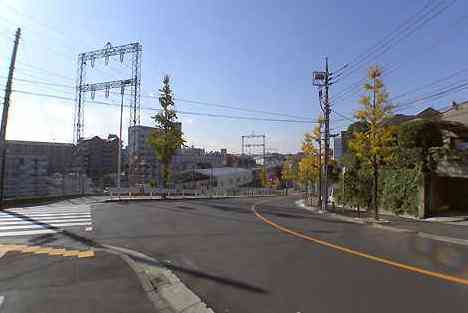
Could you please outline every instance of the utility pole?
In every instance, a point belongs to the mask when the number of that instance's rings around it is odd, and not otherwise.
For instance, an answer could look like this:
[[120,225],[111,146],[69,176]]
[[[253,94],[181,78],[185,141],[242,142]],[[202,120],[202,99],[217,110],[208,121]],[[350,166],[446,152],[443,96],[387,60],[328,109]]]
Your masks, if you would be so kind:
[[0,179],[0,204],[3,208],[4,194],[5,176],[6,154],[7,150],[6,143],[6,134],[10,100],[12,89],[12,83],[16,60],[18,46],[21,33],[21,28],[17,28],[15,36],[14,45],[10,62],[8,78],[6,84],[3,106],[2,118],[0,132],[1,158],[2,156]]
[[328,210],[328,171],[330,148],[330,112],[331,112],[329,100],[329,87],[332,83],[330,82],[332,74],[329,72],[328,59],[326,56],[325,61],[325,71],[314,72],[313,77],[314,81],[313,84],[321,88],[325,87],[324,104],[322,110],[324,114],[324,153],[323,176],[322,201],[322,208],[324,211]]
[[[379,219],[378,212],[377,196],[378,190],[378,170],[377,157],[375,154],[372,159],[373,175],[373,196],[372,200],[375,217],[376,221],[377,220]],[[373,97],[372,108],[375,113],[376,105],[376,77],[374,77],[373,82]],[[375,132],[373,132],[374,140],[375,143]]]
[[322,198],[322,202],[323,210],[326,211],[328,210],[328,172],[330,144],[330,130],[329,126],[330,122],[330,115],[329,92],[329,83],[330,75],[328,67],[328,57],[325,58],[326,63],[325,68],[325,99],[324,104],[325,130],[324,138],[325,142],[324,153],[324,189]]

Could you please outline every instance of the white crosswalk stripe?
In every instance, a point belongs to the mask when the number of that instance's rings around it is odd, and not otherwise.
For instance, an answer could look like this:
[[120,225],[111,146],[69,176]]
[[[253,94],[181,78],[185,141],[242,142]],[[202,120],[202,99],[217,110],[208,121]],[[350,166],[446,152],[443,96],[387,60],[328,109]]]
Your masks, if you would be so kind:
[[25,236],[54,233],[58,232],[62,229],[69,228],[82,228],[92,226],[92,216],[90,207],[86,205],[66,206],[56,206],[41,206],[29,208],[22,208],[8,209],[0,212],[0,237]]

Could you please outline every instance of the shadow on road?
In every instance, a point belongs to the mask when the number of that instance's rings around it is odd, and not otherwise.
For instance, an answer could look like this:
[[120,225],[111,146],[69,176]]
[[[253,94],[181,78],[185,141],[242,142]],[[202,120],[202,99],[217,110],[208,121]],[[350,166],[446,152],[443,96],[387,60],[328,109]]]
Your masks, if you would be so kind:
[[[1,212],[5,213],[11,216],[16,217],[25,221],[31,222],[32,224],[41,226],[47,229],[53,230],[69,238],[79,242],[90,247],[102,247],[101,245],[94,241],[88,238],[84,237],[63,229],[59,227],[54,226],[45,222],[40,221],[25,215],[15,212],[7,210],[1,210]],[[53,242],[55,240],[57,239],[55,236],[50,238]],[[54,240],[51,238],[56,238]],[[42,239],[37,239],[40,240]]]
[[225,212],[229,212],[245,214],[250,214],[253,212],[249,209],[248,209],[237,207],[222,205],[218,204],[204,203],[203,206],[211,208],[220,210]]
[[182,273],[199,278],[204,279],[210,280],[224,285],[228,285],[232,287],[245,290],[256,293],[265,294],[269,293],[266,289],[244,282],[225,277],[223,277],[208,273],[197,270],[191,269],[181,266],[172,264],[168,262],[160,261],[153,261],[146,258],[130,255],[131,258],[135,261],[154,266],[162,266],[175,272]]
[[[147,259],[138,257],[133,255],[128,255],[137,261],[140,261],[144,263],[166,267],[168,269],[194,276],[199,278],[211,280],[221,284],[228,285],[237,288],[239,288],[253,292],[260,293],[268,293],[265,289],[260,288],[243,282],[228,278],[222,277],[207,273],[174,265],[167,262],[151,261]],[[104,248],[102,245],[93,240],[62,229],[40,221],[19,213],[7,210],[3,210],[2,212],[43,227],[49,229],[54,230],[67,237],[90,247],[99,248]],[[11,279],[15,277],[9,277],[6,279]],[[45,237],[49,239],[53,237]],[[28,272],[24,272],[23,274]]]

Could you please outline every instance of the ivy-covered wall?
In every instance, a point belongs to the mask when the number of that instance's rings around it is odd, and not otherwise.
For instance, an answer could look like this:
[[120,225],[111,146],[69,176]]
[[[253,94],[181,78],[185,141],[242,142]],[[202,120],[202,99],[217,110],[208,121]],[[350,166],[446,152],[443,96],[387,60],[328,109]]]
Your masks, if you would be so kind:
[[406,168],[392,169],[386,169],[381,172],[380,199],[380,207],[392,211],[396,214],[401,214],[405,213],[416,216],[418,212],[419,200],[419,188],[422,177],[421,171],[419,167],[417,167],[410,169]]

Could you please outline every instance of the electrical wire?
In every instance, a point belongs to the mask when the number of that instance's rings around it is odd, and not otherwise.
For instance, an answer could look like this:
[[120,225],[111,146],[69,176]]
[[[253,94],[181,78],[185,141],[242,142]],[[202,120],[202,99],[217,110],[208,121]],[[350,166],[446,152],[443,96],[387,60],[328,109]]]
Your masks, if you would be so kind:
[[[422,14],[422,17],[418,18],[418,21],[406,26],[401,33],[403,34],[400,38],[396,37],[395,41],[391,42],[392,39],[385,44],[381,46],[382,50],[377,53],[377,55],[372,56],[372,59],[376,59],[386,53],[391,49],[409,37],[428,23],[440,15],[450,7],[455,4],[457,0],[453,0],[440,7],[444,3],[440,2],[432,8],[429,8],[428,12]],[[350,75],[353,71],[349,71],[343,78],[345,78]],[[354,69],[354,71],[359,70],[359,67]],[[429,6],[427,3],[425,7]]]
[[[188,99],[182,98],[174,97],[174,101],[181,102],[199,104],[203,105],[216,107],[229,109],[253,113],[257,113],[273,115],[298,119],[303,119],[303,117],[282,113],[276,112],[272,112],[260,110],[250,109],[228,105],[221,104]],[[64,88],[75,89],[75,87],[68,85],[51,82],[35,80],[31,80],[22,78],[15,78],[14,81],[24,82],[34,84],[49,86],[55,86]],[[142,98],[159,99],[155,96],[146,95],[142,95]],[[120,95],[120,92],[111,92],[112,94],[116,94]],[[0,78],[8,78],[4,76],[0,76]]]
[[[176,112],[180,114],[193,115],[222,118],[241,120],[267,121],[272,122],[300,123],[317,123],[316,121],[310,120],[304,120],[282,119],[276,119],[256,117],[252,117],[238,116],[217,114],[205,113],[185,111],[176,110]],[[31,92],[23,90],[13,89],[12,92],[17,93],[36,96],[54,98],[69,101],[75,102],[74,98],[60,96],[49,94],[43,93]],[[88,100],[88,102],[113,106],[120,106],[120,104],[93,100]],[[160,111],[160,109],[156,108],[145,107],[141,107],[142,110],[156,111]],[[123,105],[126,107],[131,107],[128,105]]]
[[[453,0],[444,6],[440,8],[431,15],[425,19],[406,35],[403,39],[404,39],[412,34],[436,17],[441,14],[456,2],[456,0]],[[339,91],[337,95],[334,98],[335,101],[342,100],[346,97],[356,94],[356,90],[366,79],[364,78],[350,85]],[[405,64],[400,64],[389,68],[383,71],[383,75],[387,76],[401,68]],[[448,37],[444,35],[443,40],[435,41],[433,45],[429,49],[425,49],[424,52],[433,51],[434,47],[441,44]],[[380,56],[389,51],[392,46],[388,46],[375,57]],[[466,19],[466,15],[457,20],[454,24],[458,24],[461,20]],[[438,6],[431,8],[436,10]],[[429,5],[427,4],[423,9]],[[431,10],[429,13],[433,13]],[[411,57],[407,59],[412,59]],[[355,69],[355,71],[359,69]],[[459,29],[456,30],[459,31]]]

